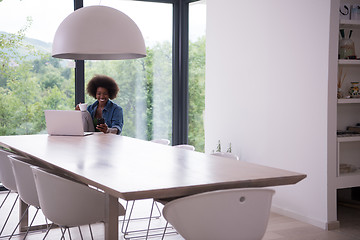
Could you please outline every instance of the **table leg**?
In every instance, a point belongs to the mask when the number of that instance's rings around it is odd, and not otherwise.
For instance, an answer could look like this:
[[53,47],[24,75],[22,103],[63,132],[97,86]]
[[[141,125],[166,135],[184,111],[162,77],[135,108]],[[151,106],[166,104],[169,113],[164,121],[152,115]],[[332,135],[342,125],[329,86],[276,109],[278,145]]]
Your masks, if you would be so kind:
[[[27,206],[26,202],[25,204],[19,197],[19,221],[26,210]],[[27,231],[23,229],[26,229],[28,226],[28,211],[21,221],[20,224],[19,229],[20,227],[20,231]]]
[[106,205],[105,212],[106,210],[105,219],[105,240],[118,240],[118,211],[119,213],[118,204],[118,198],[117,198],[106,193]]

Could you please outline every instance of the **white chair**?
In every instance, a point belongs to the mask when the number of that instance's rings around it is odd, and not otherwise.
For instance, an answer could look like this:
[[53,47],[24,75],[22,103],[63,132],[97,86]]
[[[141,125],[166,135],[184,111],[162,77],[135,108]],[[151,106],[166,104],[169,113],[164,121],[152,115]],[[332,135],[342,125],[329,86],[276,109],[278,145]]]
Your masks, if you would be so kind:
[[236,155],[232,153],[226,152],[213,152],[215,153],[211,153],[211,155],[224,157],[231,158],[238,160],[239,160],[239,157]]
[[3,237],[2,234],[5,228],[12,213],[19,196],[17,192],[17,187],[15,179],[10,161],[8,157],[8,156],[12,154],[12,153],[2,150],[0,150],[0,182],[2,182],[3,186],[9,190],[8,194],[4,200],[5,201],[10,192],[15,192],[17,196],[16,197],[14,202],[0,232],[0,236]]
[[[3,200],[0,206],[0,210],[2,208],[8,197],[11,192],[12,191],[8,189],[4,186],[2,187],[6,189],[7,189],[7,194],[6,195]],[[1,150],[0,151],[0,158],[8,158],[6,157],[11,154],[11,153]],[[2,178],[4,178],[1,176],[5,174],[2,174],[1,167],[0,170],[0,183]],[[1,162],[0,163],[1,165]],[[1,161],[1,159],[0,160]]]
[[[27,207],[20,220],[18,224],[15,228],[9,239],[12,237],[15,231],[19,225],[21,221],[29,210],[30,206],[36,207],[36,211],[28,228],[23,239],[25,239],[36,217],[38,212],[40,209],[40,205],[35,184],[33,173],[31,167],[35,163],[33,163],[28,159],[20,156],[10,155],[9,158],[12,165],[14,175],[17,187],[18,193],[23,202],[27,204]],[[48,219],[45,218],[46,224]]]
[[[47,170],[41,169],[36,167],[32,167],[37,191],[41,208],[45,216],[54,223],[65,229],[62,235],[63,238],[67,228],[70,235],[69,228],[82,225],[89,225],[92,240],[93,238],[90,224],[105,221],[105,209],[106,201],[104,193],[81,183],[69,179],[64,176],[59,176]],[[119,202],[119,216],[125,214],[125,210]]]
[[275,191],[270,189],[254,189],[233,189],[216,191],[193,195],[175,200],[168,203],[164,206],[163,213],[165,218],[177,231],[184,238],[190,240],[199,239],[216,240],[220,239],[225,240],[260,240],[264,236],[267,226],[270,213],[270,209],[273,195]]
[[175,145],[172,147],[186,149],[188,150],[195,151],[195,147],[193,145],[185,144],[181,144],[179,145]]
[[166,139],[154,139],[150,141],[152,142],[165,145],[169,145],[170,144],[170,140]]

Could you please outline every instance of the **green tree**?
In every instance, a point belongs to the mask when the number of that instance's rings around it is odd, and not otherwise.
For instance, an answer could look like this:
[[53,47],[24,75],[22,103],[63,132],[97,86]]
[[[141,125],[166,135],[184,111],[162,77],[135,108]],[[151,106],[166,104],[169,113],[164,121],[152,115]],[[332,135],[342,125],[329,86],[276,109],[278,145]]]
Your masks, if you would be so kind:
[[206,41],[205,36],[194,42],[190,42],[189,47],[189,131],[188,138],[189,144],[194,145],[197,151],[204,151],[205,139],[204,128],[203,115],[205,108],[205,53]]
[[24,42],[26,30],[32,25],[32,20],[29,16],[27,19],[26,25],[15,34],[5,33],[1,33],[0,36],[0,87],[6,87],[7,81],[9,79],[13,79],[18,73],[19,68],[17,68],[21,63],[24,60],[30,56],[34,56],[38,54],[35,50],[33,46]]

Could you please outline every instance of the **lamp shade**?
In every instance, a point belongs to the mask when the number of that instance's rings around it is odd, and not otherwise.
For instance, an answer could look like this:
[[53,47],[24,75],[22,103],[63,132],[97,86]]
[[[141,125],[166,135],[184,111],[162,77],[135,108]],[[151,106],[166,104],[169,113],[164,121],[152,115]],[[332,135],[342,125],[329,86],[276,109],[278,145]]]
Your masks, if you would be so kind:
[[105,6],[89,6],[78,9],[65,18],[59,26],[55,34],[52,47],[52,56],[58,58],[80,60],[106,60],[129,59],[141,58],[146,56],[146,49],[143,37],[136,23],[130,18],[119,10]]

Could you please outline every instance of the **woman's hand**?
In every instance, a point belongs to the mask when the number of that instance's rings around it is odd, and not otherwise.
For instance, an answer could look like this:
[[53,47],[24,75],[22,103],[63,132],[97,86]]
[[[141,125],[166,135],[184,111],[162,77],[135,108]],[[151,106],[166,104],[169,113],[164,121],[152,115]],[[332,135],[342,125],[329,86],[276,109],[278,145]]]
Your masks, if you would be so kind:
[[102,124],[98,124],[96,128],[97,129],[102,132],[105,133],[109,132],[108,131],[108,127],[106,123]]
[[75,110],[80,110],[79,104],[77,104],[75,108]]

